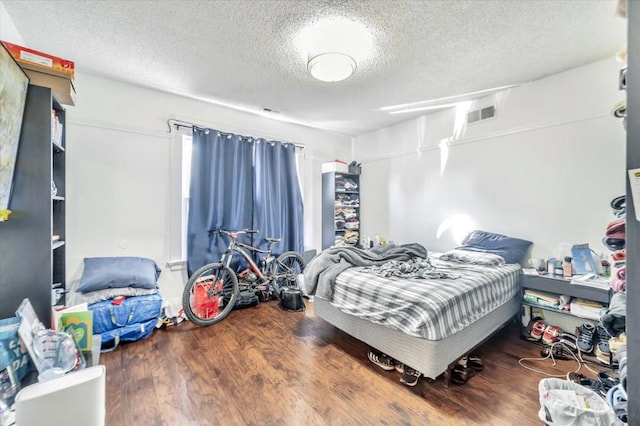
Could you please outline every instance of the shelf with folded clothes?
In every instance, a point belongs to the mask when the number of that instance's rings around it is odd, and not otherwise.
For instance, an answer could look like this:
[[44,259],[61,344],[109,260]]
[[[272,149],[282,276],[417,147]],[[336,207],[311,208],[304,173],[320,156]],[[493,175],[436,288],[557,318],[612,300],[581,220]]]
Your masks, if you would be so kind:
[[322,247],[327,248],[334,245],[359,245],[360,241],[359,231],[360,227],[360,176],[356,174],[330,172],[332,173],[323,173],[323,183],[322,190],[323,194],[322,215]]

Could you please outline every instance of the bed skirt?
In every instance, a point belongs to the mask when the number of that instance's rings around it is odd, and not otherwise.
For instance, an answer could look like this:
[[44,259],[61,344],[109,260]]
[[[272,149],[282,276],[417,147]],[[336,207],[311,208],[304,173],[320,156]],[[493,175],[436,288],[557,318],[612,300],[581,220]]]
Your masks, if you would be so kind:
[[424,376],[434,379],[446,371],[451,364],[467,353],[485,340],[511,320],[520,311],[520,298],[518,294],[470,326],[442,340],[432,341],[410,336],[399,331],[369,322],[344,313],[330,304],[327,300],[316,296],[314,300],[314,311],[315,315],[361,341],[383,352],[397,360],[421,372]]

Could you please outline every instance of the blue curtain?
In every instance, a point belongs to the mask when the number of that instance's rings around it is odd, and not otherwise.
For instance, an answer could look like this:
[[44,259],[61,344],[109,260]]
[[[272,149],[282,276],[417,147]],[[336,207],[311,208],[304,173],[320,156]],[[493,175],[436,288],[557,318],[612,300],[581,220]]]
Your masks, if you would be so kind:
[[251,141],[238,135],[230,135],[211,130],[194,129],[192,143],[192,162],[187,237],[187,263],[189,275],[205,264],[218,261],[228,242],[226,237],[209,232],[215,229],[236,230],[252,227],[253,197],[253,145]]
[[255,229],[259,229],[262,237],[258,236],[254,237],[254,243],[266,249],[269,244],[262,238],[269,237],[282,239],[273,249],[275,255],[290,250],[303,253],[303,202],[297,174],[295,154],[295,146],[291,144],[258,140],[254,146],[255,151],[254,174],[254,198],[253,221]]
[[[252,237],[244,235],[244,240],[265,249],[269,246],[264,237],[280,238],[281,242],[274,247],[275,255],[290,250],[303,252],[303,203],[297,175],[294,145],[277,142],[269,142],[241,136],[193,128],[191,181],[187,233],[187,263],[189,275],[205,264],[218,261],[228,242],[227,237],[210,232],[215,229],[238,230],[245,228],[258,229],[260,233]],[[248,266],[240,256],[235,255],[231,267],[238,272]]]

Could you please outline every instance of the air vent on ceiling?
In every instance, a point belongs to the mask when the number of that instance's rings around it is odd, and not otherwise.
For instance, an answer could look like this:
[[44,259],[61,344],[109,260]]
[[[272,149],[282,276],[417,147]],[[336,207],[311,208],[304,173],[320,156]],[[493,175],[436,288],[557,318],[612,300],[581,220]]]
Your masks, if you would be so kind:
[[281,112],[267,107],[263,107],[262,110],[264,112],[276,114],[280,114]]
[[487,107],[468,112],[467,115],[467,124],[469,124],[488,119],[495,117],[495,106],[492,105]]

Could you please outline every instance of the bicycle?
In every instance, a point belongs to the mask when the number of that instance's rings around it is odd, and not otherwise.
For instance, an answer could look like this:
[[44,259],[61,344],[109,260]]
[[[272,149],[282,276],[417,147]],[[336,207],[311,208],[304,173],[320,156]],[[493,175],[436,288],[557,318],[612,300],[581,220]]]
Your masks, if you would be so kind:
[[[219,229],[210,232],[228,236],[229,244],[218,262],[210,263],[198,269],[189,279],[184,287],[182,302],[185,314],[189,320],[200,326],[210,326],[224,319],[233,309],[242,287],[260,291],[268,301],[274,293],[278,296],[284,287],[298,288],[298,275],[304,271],[305,263],[302,257],[296,251],[287,251],[276,258],[272,253],[273,246],[281,240],[274,238],[264,238],[270,243],[267,251],[237,240],[238,236],[244,234],[256,234],[260,231],[247,229],[236,231],[228,231]],[[229,267],[234,253],[240,254],[249,264],[248,268],[237,274]],[[247,251],[265,255],[258,267]]]

